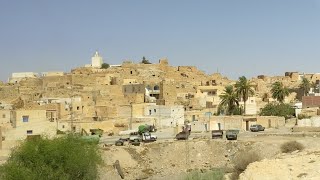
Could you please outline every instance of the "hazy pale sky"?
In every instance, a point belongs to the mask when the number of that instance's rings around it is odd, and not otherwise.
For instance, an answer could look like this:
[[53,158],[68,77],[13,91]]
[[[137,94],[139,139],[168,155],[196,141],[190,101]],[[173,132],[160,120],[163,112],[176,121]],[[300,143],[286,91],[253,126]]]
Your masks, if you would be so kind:
[[209,74],[218,71],[233,80],[242,75],[250,77],[261,74],[270,75],[283,75],[285,71],[320,72],[320,0],[191,0],[163,0],[159,1],[151,0],[99,0],[56,0],[52,1],[36,0],[0,0],[0,80],[6,81],[12,72],[35,72],[58,71],[70,72],[71,68],[89,64],[94,51],[98,50],[108,64],[121,64],[126,58],[139,63],[143,55],[152,62],[157,63],[160,58],[167,57],[172,66],[185,65],[195,66]]

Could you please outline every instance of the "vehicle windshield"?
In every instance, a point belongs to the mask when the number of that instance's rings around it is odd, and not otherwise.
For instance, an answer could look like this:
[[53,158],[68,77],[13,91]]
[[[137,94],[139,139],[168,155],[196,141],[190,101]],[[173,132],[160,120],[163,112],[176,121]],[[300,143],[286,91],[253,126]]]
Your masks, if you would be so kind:
[[239,132],[239,130],[228,130],[227,133],[238,134]]

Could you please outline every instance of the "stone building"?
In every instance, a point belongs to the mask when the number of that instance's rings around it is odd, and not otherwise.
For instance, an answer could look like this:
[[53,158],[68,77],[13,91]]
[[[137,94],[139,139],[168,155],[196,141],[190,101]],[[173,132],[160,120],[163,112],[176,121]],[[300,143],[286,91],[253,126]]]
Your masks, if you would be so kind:
[[57,125],[56,121],[48,121],[47,118],[46,114],[46,110],[14,110],[12,116],[12,126],[13,128],[7,131],[6,134],[6,139],[13,140],[21,140],[25,139],[28,135],[45,135],[49,137],[56,135]]
[[39,75],[37,73],[31,72],[19,72],[15,73],[12,73],[11,77],[9,79],[9,83],[19,83],[21,80],[29,78],[37,78]]
[[[92,58],[90,66],[74,68],[69,73],[57,72],[49,72],[39,76],[35,73],[13,74],[11,83],[0,84],[0,109],[11,110],[45,110],[44,115],[47,121],[58,121],[58,129],[71,130],[71,119],[74,127],[78,132],[83,128],[91,128],[100,126],[106,130],[118,129],[116,126],[127,127],[130,119],[135,123],[156,122],[163,126],[170,126],[176,123],[181,124],[185,120],[193,121],[198,120],[200,124],[207,120],[211,121],[212,115],[217,112],[217,108],[221,100],[219,96],[223,93],[225,86],[234,84],[236,82],[216,73],[209,75],[193,66],[170,66],[168,59],[160,59],[158,63],[150,64],[135,63],[129,60],[106,69],[100,69],[103,60],[97,51]],[[273,82],[280,81],[289,88],[297,89],[303,76],[313,82],[320,79],[320,74],[302,74],[298,72],[288,72],[283,76],[275,76],[271,77],[262,75],[250,80],[255,86],[255,95],[247,101],[247,114],[255,114],[266,104],[273,101],[270,91]],[[285,102],[295,102],[298,92],[292,92]],[[172,110],[183,112],[183,118],[178,115],[173,115]],[[161,112],[161,108],[164,112],[168,111],[169,115],[163,113],[155,114],[154,110]],[[2,120],[8,122],[7,116]],[[158,123],[158,119],[162,119],[162,123]],[[205,114],[211,113],[209,117]],[[148,111],[152,111],[151,116]]]
[[102,58],[97,51],[96,51],[94,55],[91,59],[92,63],[91,61],[91,66],[94,68],[101,68],[101,67],[103,63],[103,59]]

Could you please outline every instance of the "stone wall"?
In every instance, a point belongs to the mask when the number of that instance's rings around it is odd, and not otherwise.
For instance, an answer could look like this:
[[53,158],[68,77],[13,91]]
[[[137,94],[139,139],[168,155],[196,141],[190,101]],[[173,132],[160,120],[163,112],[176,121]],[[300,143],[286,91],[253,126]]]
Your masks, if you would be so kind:
[[266,128],[276,128],[283,127],[285,124],[285,119],[284,117],[270,116],[257,116],[257,124],[259,124]]
[[320,107],[320,96],[303,96],[302,99],[302,108]]

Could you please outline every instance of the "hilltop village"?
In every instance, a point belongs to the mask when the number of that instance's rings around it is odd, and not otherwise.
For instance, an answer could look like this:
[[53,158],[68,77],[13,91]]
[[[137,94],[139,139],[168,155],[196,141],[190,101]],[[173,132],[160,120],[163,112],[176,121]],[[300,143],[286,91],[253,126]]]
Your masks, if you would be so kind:
[[[171,67],[168,59],[160,59],[158,63],[151,64],[147,59],[137,63],[126,61],[119,65],[115,65],[103,63],[103,58],[96,51],[91,60],[91,64],[73,69],[69,73],[61,72],[52,72],[40,73],[26,72],[12,73],[8,83],[0,83],[0,125],[2,129],[2,134],[8,140],[15,140],[24,139],[27,135],[44,134],[53,136],[60,132],[81,132],[82,130],[101,129],[110,134],[116,134],[124,130],[135,129],[142,124],[153,124],[159,129],[168,127],[179,128],[186,123],[192,123],[192,130],[203,131],[222,129],[235,128],[246,131],[250,125],[258,122],[268,128],[284,125],[284,117],[259,117],[259,112],[266,104],[276,101],[272,96],[271,92],[272,84],[278,81],[291,90],[289,95],[285,97],[284,102],[289,103],[296,108],[297,113],[305,111],[314,115],[318,114],[317,94],[311,87],[307,97],[303,99],[303,93],[299,87],[303,78],[319,85],[320,74],[302,74],[298,72],[286,72],[284,76],[270,77],[264,74],[249,80],[255,93],[246,100],[245,116],[225,116],[225,112],[219,110],[219,105],[226,86],[237,83],[218,73],[208,75],[193,66],[183,66]],[[245,103],[240,99],[240,107]]]

